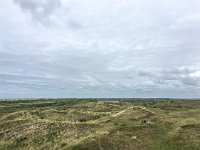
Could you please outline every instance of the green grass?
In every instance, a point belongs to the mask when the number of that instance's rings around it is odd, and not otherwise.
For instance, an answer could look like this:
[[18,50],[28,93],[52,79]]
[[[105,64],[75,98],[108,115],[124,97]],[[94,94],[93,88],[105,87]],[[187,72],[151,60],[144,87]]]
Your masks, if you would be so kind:
[[42,99],[36,100],[0,101],[0,150],[46,150],[94,150],[152,150],[198,150],[200,146],[200,121],[199,117],[200,111],[200,101],[196,100],[181,100],[159,99],[120,99],[112,99],[105,102],[100,102],[95,99],[47,99],[49,100]]

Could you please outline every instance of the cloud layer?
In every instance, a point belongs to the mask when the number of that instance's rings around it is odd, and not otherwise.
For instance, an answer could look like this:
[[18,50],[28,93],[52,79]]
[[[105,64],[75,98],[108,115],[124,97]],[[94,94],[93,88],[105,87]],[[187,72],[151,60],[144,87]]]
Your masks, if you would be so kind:
[[0,11],[0,97],[4,98],[15,97],[171,97],[196,98],[200,97],[200,27],[200,2],[197,0],[155,0],[148,2],[145,0],[127,0],[123,1],[115,0],[88,0],[84,1],[78,0],[9,0],[1,2]]

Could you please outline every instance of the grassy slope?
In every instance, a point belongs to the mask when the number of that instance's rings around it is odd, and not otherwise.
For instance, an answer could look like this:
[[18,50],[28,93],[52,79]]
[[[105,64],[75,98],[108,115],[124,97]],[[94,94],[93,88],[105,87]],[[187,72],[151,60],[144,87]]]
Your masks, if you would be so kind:
[[31,149],[36,150],[44,149],[89,150],[139,150],[192,150],[196,150],[200,149],[200,101],[196,101],[148,100],[138,100],[123,102],[97,102],[94,100],[75,100],[71,101],[59,100],[36,100],[32,101],[0,101],[0,149],[5,150],[18,150],[16,149],[25,150]]

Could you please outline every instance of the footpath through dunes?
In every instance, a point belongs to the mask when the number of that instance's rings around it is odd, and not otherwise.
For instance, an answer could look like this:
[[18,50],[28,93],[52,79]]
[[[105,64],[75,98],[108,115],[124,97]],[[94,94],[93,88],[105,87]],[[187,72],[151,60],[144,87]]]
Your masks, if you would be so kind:
[[[178,149],[183,150],[198,149],[200,143],[199,139],[200,122],[199,117],[200,111],[200,107],[199,103],[182,103],[181,108],[177,108],[177,102],[173,103],[165,101],[165,102],[140,101],[120,102],[75,101],[71,102],[61,101],[48,102],[42,103],[42,101],[26,101],[21,104],[19,103],[3,103],[0,109],[0,149],[5,150],[11,149],[22,150],[36,149],[41,150],[46,149],[51,150],[134,150],[154,150],[167,149],[174,150]],[[167,109],[162,106],[166,105]]]

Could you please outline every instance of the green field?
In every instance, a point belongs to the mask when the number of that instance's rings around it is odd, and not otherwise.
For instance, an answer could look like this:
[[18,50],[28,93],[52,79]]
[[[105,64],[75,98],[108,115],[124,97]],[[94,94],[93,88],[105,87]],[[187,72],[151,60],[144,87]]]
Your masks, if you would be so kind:
[[4,100],[0,101],[0,150],[200,150],[200,101],[198,100],[143,99],[97,99],[47,99],[49,100],[42,99],[40,100]]

